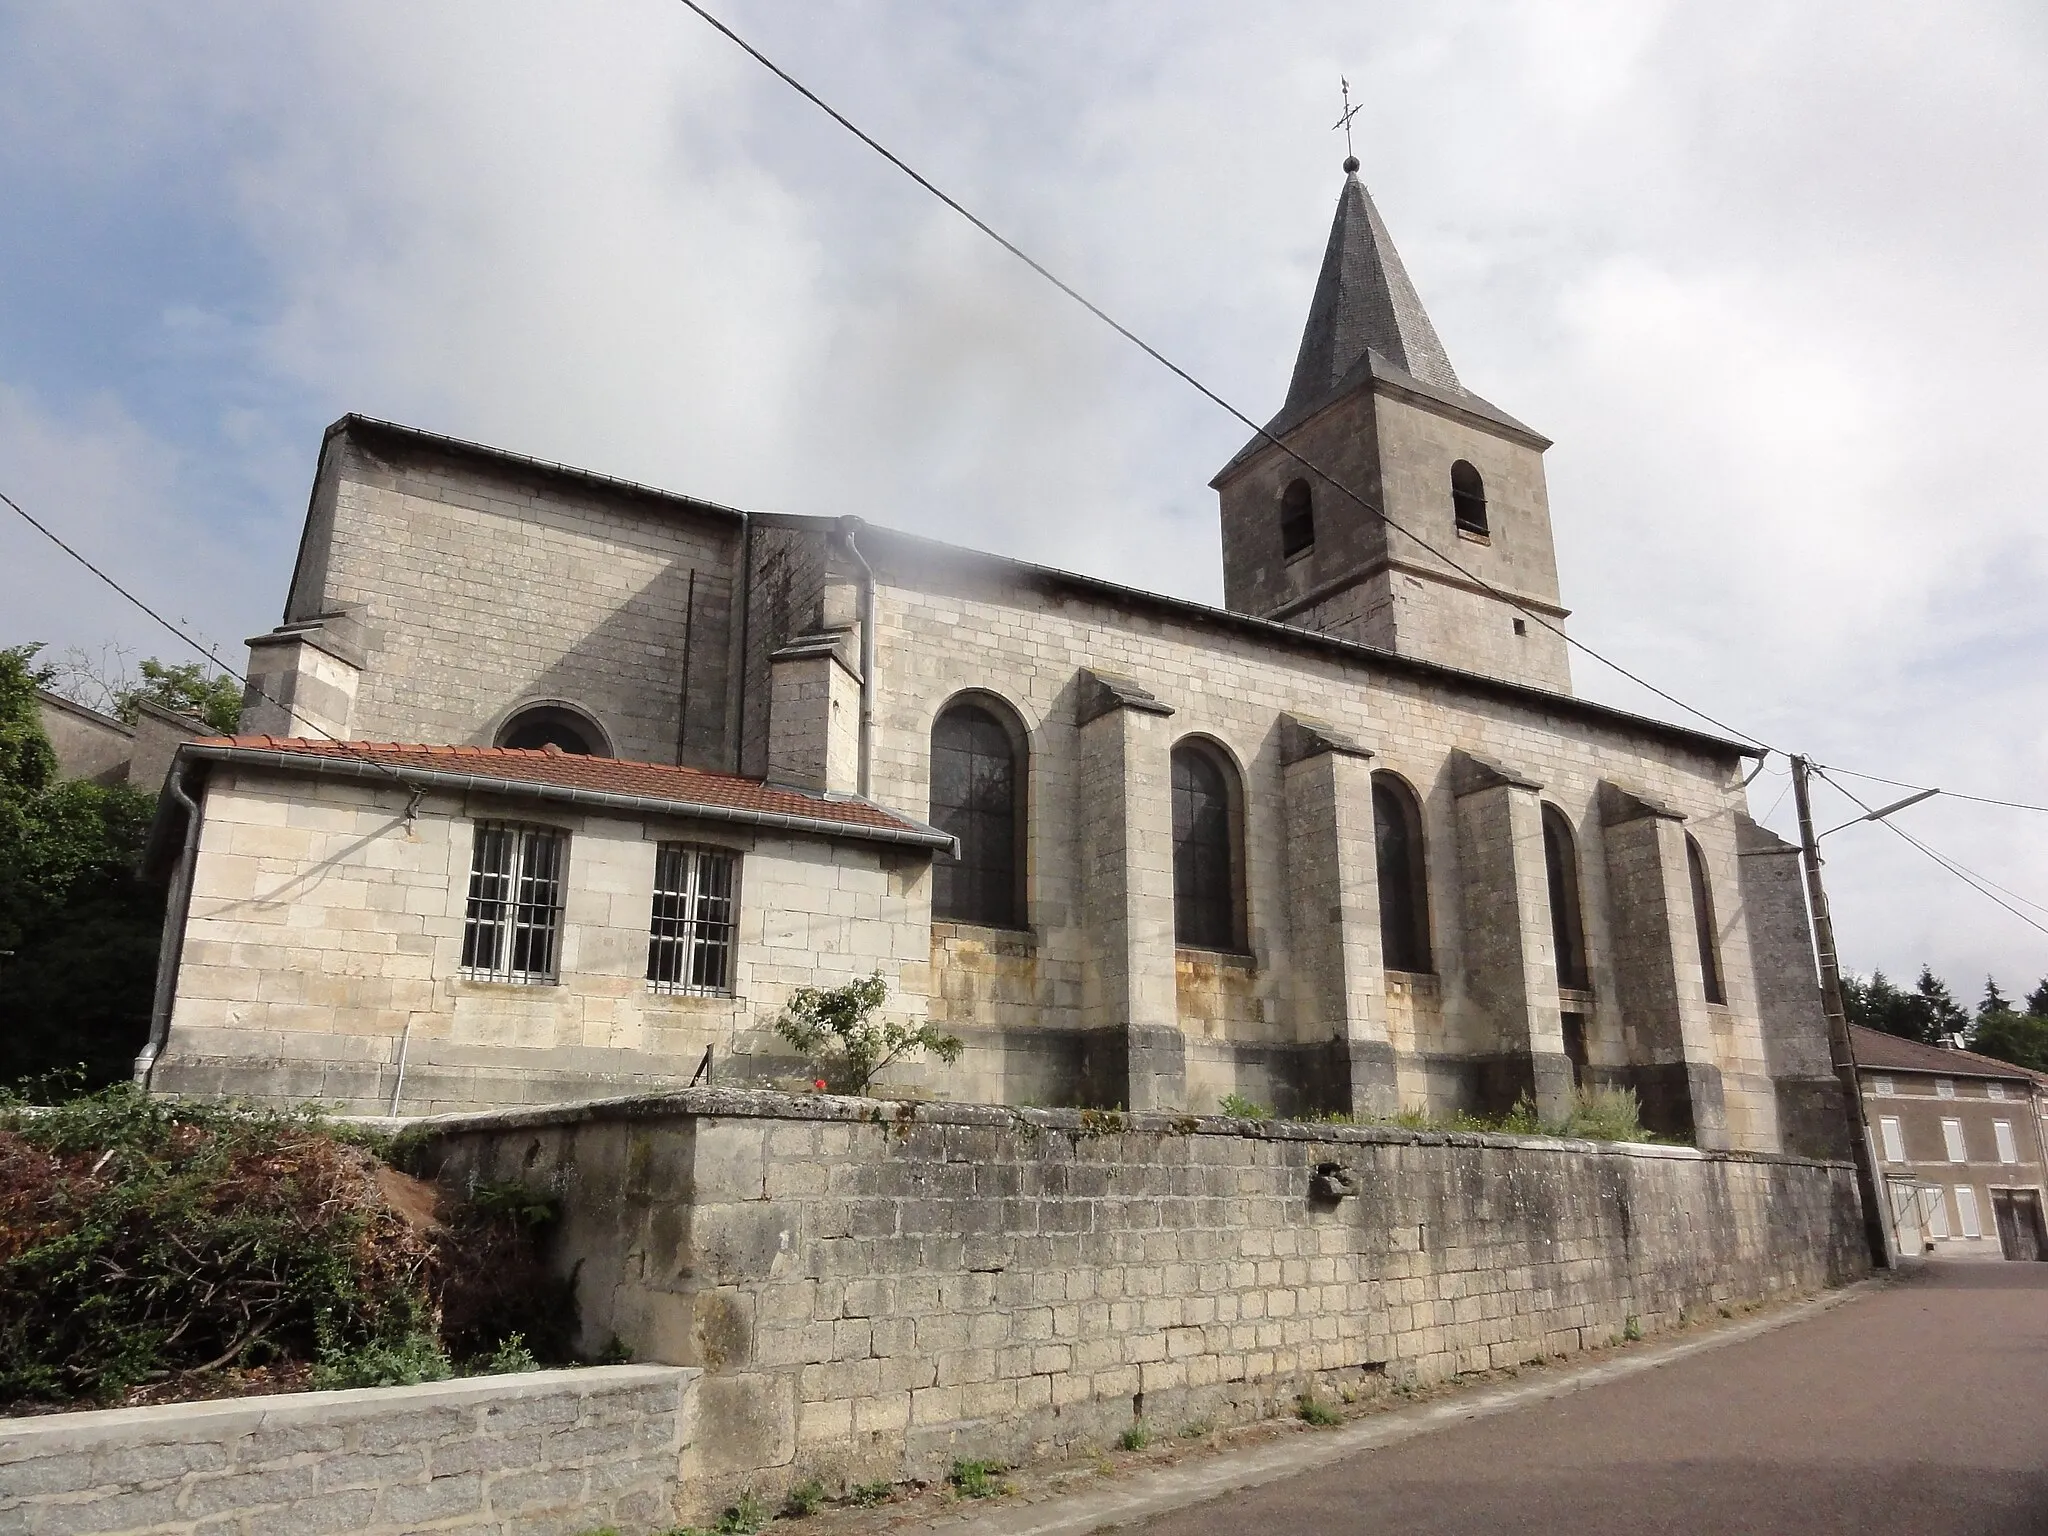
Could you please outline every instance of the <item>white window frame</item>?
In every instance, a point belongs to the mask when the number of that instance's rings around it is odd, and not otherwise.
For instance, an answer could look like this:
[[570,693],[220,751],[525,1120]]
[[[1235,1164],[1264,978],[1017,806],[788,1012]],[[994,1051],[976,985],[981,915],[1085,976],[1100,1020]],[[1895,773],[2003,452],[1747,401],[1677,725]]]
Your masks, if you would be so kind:
[[569,837],[562,828],[497,821],[475,822],[460,971],[465,978],[523,985],[553,985],[559,981]]
[[1900,1121],[1896,1116],[1885,1116],[1880,1118],[1880,1128],[1885,1162],[1904,1164],[1907,1160],[1904,1151]]
[[1953,1100],[1956,1096],[1956,1088],[1954,1080],[1949,1078],[1938,1078],[1935,1084],[1937,1098]]
[[661,995],[732,996],[736,968],[741,856],[734,849],[680,842],[658,843],[649,928],[647,983],[650,991]]
[[1932,1238],[1945,1241],[1952,1235],[1948,1219],[1946,1190],[1938,1186],[1922,1186],[1924,1195],[1928,1197],[1923,1204],[1926,1230]]
[[1876,1096],[1886,1098],[1893,1097],[1896,1091],[1895,1082],[1891,1076],[1885,1075],[1880,1075],[1873,1078],[1873,1089]]
[[1945,1118],[1941,1121],[1947,1160],[1952,1163],[1964,1163],[1968,1162],[1967,1147],[1962,1121],[1957,1118]]
[[1999,1162],[2005,1164],[2016,1164],[2019,1160],[2016,1140],[2011,1122],[2000,1120],[1994,1122],[1994,1133]]
[[1975,1190],[1972,1186],[1956,1186],[1954,1191],[1957,1207],[1959,1235],[1966,1239],[1979,1239],[1984,1235]]

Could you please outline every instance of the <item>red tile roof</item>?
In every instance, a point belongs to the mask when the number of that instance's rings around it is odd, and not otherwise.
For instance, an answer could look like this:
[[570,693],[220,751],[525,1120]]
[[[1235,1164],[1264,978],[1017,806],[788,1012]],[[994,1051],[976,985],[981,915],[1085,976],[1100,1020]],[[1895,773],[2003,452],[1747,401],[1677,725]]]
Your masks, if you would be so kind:
[[1858,1069],[1925,1072],[1941,1076],[1995,1077],[2037,1081],[2042,1076],[2022,1067],[1968,1051],[1928,1045],[1852,1024],[1851,1029]]
[[353,776],[371,776],[387,770],[395,780],[409,778],[487,780],[514,790],[586,792],[645,800],[687,812],[693,809],[756,823],[798,822],[831,824],[854,835],[943,846],[950,840],[934,829],[868,801],[773,784],[760,779],[685,767],[566,753],[556,748],[528,749],[354,741],[245,735],[206,738],[186,744],[189,755],[315,771],[342,770]]

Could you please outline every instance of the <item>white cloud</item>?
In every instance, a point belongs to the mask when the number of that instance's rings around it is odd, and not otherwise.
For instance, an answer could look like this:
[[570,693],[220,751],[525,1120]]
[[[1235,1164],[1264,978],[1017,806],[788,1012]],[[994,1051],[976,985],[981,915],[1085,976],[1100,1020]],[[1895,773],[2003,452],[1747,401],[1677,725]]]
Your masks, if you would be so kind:
[[[1550,478],[1575,632],[1749,731],[1875,772],[1997,791],[2048,783],[2044,506],[2031,448],[2048,394],[2048,289],[2037,279],[2048,228],[2048,23],[2024,0],[1968,0],[1946,7],[1502,3],[1105,6],[1058,0],[985,12],[900,0],[789,8],[731,0],[730,18],[836,103],[1260,419],[1278,404],[1337,190],[1336,75],[1352,79],[1365,170],[1463,378],[1556,439]],[[0,351],[5,429],[50,498],[174,575],[180,537],[230,635],[276,608],[320,421],[355,408],[736,503],[867,518],[1205,599],[1219,594],[1210,475],[1246,434],[1028,276],[678,8],[356,4],[289,10],[228,4],[51,12],[14,24],[29,47],[0,65],[0,175],[46,156],[92,201],[142,183],[170,187],[253,274],[244,292],[197,301],[168,280],[150,348],[203,399],[187,419],[145,409],[115,369],[84,391],[41,387],[34,365]],[[1851,963],[2048,972],[2048,943],[1876,828],[1831,839],[1831,875]],[[2044,901],[2048,821],[1935,802],[1908,815],[1974,868]],[[1643,696],[1581,660],[1582,691],[1633,705]]]

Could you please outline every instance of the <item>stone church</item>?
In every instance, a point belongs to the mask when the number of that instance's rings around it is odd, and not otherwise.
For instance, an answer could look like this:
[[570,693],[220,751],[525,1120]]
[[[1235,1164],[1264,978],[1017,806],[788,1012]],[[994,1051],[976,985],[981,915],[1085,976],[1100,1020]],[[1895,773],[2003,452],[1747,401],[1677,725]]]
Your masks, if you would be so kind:
[[1746,815],[1744,745],[1573,697],[1544,474],[1545,437],[1463,387],[1350,161],[1285,403],[1217,477],[1226,603],[1219,609],[835,518],[752,513],[353,415],[325,434],[282,625],[252,642],[242,735],[184,745],[168,782],[149,857],[173,888],[153,1029],[137,1071],[155,1090],[423,1113],[796,1076],[801,1069],[771,1027],[792,990],[881,971],[895,1016],[934,1021],[967,1042],[961,1061],[892,1071],[900,1090],[974,1101],[1209,1111],[1234,1093],[1289,1113],[1568,1107],[1575,1084],[1633,1087],[1652,1126],[1712,1148],[1836,1153],[1843,1132],[1794,858]]

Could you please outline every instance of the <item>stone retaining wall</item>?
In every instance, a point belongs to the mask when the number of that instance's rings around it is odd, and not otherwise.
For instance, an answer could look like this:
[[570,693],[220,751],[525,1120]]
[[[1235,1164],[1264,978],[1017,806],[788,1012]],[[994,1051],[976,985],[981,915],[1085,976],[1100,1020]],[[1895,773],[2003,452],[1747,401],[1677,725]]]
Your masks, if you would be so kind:
[[0,1533],[47,1536],[129,1533],[133,1536],[395,1536],[418,1531],[488,1532],[495,1536],[550,1536],[608,1526],[630,1536],[671,1526],[697,1370],[637,1365],[474,1378],[409,1387],[297,1394],[0,1420]]
[[1164,1427],[1288,1411],[1300,1391],[1369,1390],[1560,1355],[1675,1324],[1685,1310],[1744,1305],[1842,1284],[1867,1270],[1853,1174],[1847,1164],[1678,1148],[1105,1112],[907,1104],[703,1089],[658,1097],[424,1122],[429,1169],[448,1181],[520,1179],[560,1194],[566,1213],[553,1261],[577,1281],[587,1348],[619,1336],[641,1357],[702,1366],[698,1430],[684,1472],[692,1509],[712,1507],[746,1482],[771,1495],[800,1478],[932,1476],[956,1456],[1010,1457],[1111,1439],[1139,1414]]

